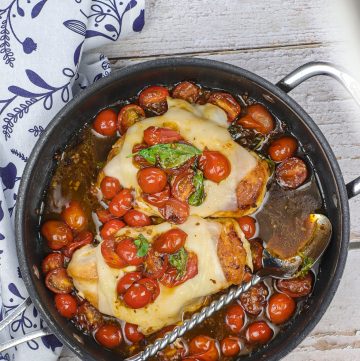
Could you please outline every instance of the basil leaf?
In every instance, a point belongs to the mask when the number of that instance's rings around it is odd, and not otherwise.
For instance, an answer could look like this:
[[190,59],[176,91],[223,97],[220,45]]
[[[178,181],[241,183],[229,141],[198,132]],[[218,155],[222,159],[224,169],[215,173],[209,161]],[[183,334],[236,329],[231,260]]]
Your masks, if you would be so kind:
[[137,238],[134,241],[134,243],[137,248],[137,256],[139,257],[143,257],[148,253],[149,247],[149,243],[145,237],[141,234],[139,234]]
[[177,278],[180,278],[185,274],[187,265],[188,255],[184,248],[182,247],[177,253],[170,255],[169,260],[170,264],[177,269],[178,274]]
[[189,205],[196,206],[198,206],[202,204],[205,198],[204,181],[203,173],[201,170],[197,170],[194,177],[193,178],[193,184],[195,188],[195,189],[194,193],[192,193],[188,200]]
[[302,259],[302,263],[301,268],[295,275],[295,277],[304,277],[312,267],[314,263],[314,260],[311,258],[307,256],[306,256],[301,252],[298,253],[298,254]]

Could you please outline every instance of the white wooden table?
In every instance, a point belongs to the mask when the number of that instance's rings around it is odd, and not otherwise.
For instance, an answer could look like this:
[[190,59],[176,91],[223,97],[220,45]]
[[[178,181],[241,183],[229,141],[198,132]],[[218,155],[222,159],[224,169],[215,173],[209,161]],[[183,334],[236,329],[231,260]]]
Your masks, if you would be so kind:
[[[101,50],[110,58],[114,69],[155,58],[175,56],[187,56],[214,59],[234,64],[254,72],[273,82],[278,80],[298,66],[311,60],[325,60],[348,66],[355,62],[356,54],[349,53],[347,44],[343,42],[345,25],[337,22],[338,9],[334,9],[334,3],[348,0],[206,0],[147,0],[147,22],[141,34],[110,45]],[[325,315],[310,335],[290,354],[283,360],[290,361],[335,361],[360,360],[360,251],[353,251],[349,253],[346,269],[338,291],[331,305]],[[360,175],[360,111],[341,87],[333,80],[326,78],[314,78],[294,90],[291,95],[310,115],[320,127],[330,143],[336,155],[344,175],[345,181],[349,181]],[[351,215],[351,241],[360,241],[360,197],[350,201]],[[63,351],[62,361],[74,361],[77,359],[67,350]]]

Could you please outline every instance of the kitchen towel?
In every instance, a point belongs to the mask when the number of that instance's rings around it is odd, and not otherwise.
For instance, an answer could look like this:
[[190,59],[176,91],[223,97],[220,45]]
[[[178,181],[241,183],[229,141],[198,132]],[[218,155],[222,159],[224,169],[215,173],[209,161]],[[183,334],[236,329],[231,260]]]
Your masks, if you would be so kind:
[[[144,24],[144,0],[0,0],[0,122],[1,126],[0,141],[0,314],[0,320],[15,309],[28,295],[22,280],[17,260],[14,237],[14,220],[17,192],[23,170],[33,147],[50,120],[75,94],[94,82],[110,73],[110,66],[106,56],[96,53],[95,49],[107,43],[121,40],[124,36],[141,31]],[[61,351],[62,345],[54,336],[46,336],[23,344],[0,354],[0,360],[28,361],[32,359],[49,361],[57,359]],[[0,336],[0,343],[36,330],[44,326],[34,306],[30,305]]]

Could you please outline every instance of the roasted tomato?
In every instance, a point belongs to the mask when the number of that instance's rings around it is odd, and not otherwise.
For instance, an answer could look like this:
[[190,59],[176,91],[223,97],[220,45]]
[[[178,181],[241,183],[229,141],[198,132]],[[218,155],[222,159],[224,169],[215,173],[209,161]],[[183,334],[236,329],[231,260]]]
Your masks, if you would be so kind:
[[117,232],[117,231],[126,226],[126,225],[123,221],[116,219],[112,219],[103,225],[100,232],[101,237],[105,240],[111,239]]
[[100,328],[96,331],[95,336],[95,340],[103,346],[110,349],[114,348],[120,345],[122,341],[122,338],[121,329],[117,326],[113,324],[107,324],[100,326]]
[[104,136],[111,136],[115,135],[117,127],[117,115],[115,111],[111,109],[106,109],[101,111],[100,111],[97,115],[93,123],[93,129],[98,133]]
[[104,259],[108,266],[119,269],[124,267],[126,266],[126,262],[115,252],[115,241],[112,239],[106,239],[108,240],[104,240],[101,244],[101,252]]
[[249,325],[246,331],[246,338],[249,343],[254,344],[264,344],[270,341],[273,336],[273,331],[265,321],[256,321],[258,322],[254,322]]
[[120,134],[124,134],[130,126],[143,119],[145,116],[144,110],[139,106],[135,104],[128,104],[121,109],[118,115],[118,119],[117,126],[120,133]]
[[65,294],[70,293],[73,289],[73,283],[71,279],[68,275],[65,268],[59,268],[52,270],[47,273],[45,280],[46,285],[52,292],[60,294]]
[[54,250],[58,250],[66,246],[73,241],[73,236],[71,230],[65,223],[61,221],[49,220],[44,223],[41,228],[41,232],[47,241],[48,247]]
[[276,281],[276,286],[278,290],[284,293],[293,298],[296,298],[308,296],[311,293],[313,285],[313,276],[310,271],[305,277],[299,277],[291,279],[284,279]]
[[238,337],[231,336],[224,338],[221,342],[220,346],[222,354],[225,356],[229,357],[237,355],[240,352],[241,348],[241,339]]
[[290,189],[295,189],[304,183],[308,176],[308,172],[307,167],[304,161],[297,157],[289,158],[280,164],[276,169],[276,179],[279,185],[282,187]]
[[137,266],[144,262],[144,257],[140,257],[137,255],[138,251],[138,249],[134,242],[134,238],[125,238],[120,241],[116,246],[116,252],[119,256],[119,257],[123,259],[127,265],[130,265]]
[[77,303],[76,298],[69,294],[56,294],[55,297],[55,305],[59,313],[64,317],[70,319],[74,317],[77,311]]
[[248,106],[247,111],[247,115],[239,119],[238,124],[240,124],[243,128],[248,129],[252,129],[264,135],[266,135],[273,131],[275,127],[275,123],[272,116],[269,112],[263,105],[259,104]]
[[195,84],[191,82],[187,81],[182,81],[184,82],[179,83],[174,89],[172,93],[173,98],[176,98],[185,100],[191,103],[195,103],[198,99],[200,94],[200,88]]
[[252,315],[259,315],[263,308],[266,304],[266,299],[269,292],[267,288],[264,283],[260,283],[251,287],[248,291],[241,294],[240,299],[241,304],[246,312]]
[[155,250],[151,248],[145,258],[143,274],[147,277],[155,279],[157,279],[161,278],[164,274],[168,266],[168,258],[166,255],[162,255]]
[[100,185],[101,191],[105,199],[111,199],[118,193],[119,193],[122,188],[119,181],[115,178],[113,177],[105,176],[102,180]]
[[241,108],[239,104],[235,99],[233,96],[228,93],[222,92],[216,92],[211,94],[208,100],[208,102],[213,104],[216,105],[221,108],[227,113],[228,121],[229,122],[231,122],[235,120],[239,115],[241,111]]
[[66,223],[73,231],[78,232],[82,231],[86,228],[88,223],[86,215],[83,209],[78,201],[71,201],[62,212],[61,215],[63,219]]
[[167,104],[166,99],[169,95],[168,91],[165,87],[159,86],[151,86],[143,90],[142,90],[139,96],[139,103],[141,107],[158,115],[165,113],[167,110]]
[[234,333],[239,333],[243,327],[244,323],[245,315],[243,308],[239,305],[235,304],[236,305],[229,306],[227,310],[225,318],[225,322],[229,329]]
[[218,183],[227,178],[231,171],[231,166],[229,161],[224,155],[217,151],[212,151],[204,150],[199,160],[199,167],[203,172],[205,178],[217,183]]
[[195,190],[195,188],[193,182],[193,178],[195,174],[193,170],[189,169],[185,171],[172,177],[171,182],[171,192],[173,197],[183,202],[187,202],[189,197]]
[[128,307],[135,309],[142,308],[151,303],[152,295],[152,294],[144,285],[136,283],[132,284],[129,288],[125,293],[123,297],[124,301]]
[[138,284],[143,285],[152,293],[151,302],[154,302],[157,297],[159,296],[160,292],[160,290],[158,281],[151,278],[143,278],[137,282]]
[[122,217],[128,211],[132,208],[133,197],[130,189],[123,189],[112,199],[109,205],[109,209],[110,213],[114,215],[116,217]]
[[298,143],[296,139],[290,136],[283,136],[273,141],[272,141],[268,149],[268,153],[271,159],[276,162],[280,162],[293,156],[295,153],[297,149],[298,145]]
[[145,336],[138,330],[138,326],[134,324],[128,323],[126,323],[124,327],[124,332],[127,340],[133,343],[136,343],[142,340]]
[[77,235],[72,243],[65,247],[64,251],[64,255],[69,258],[71,258],[74,252],[78,249],[86,245],[91,243],[93,240],[93,234],[89,231],[82,231]]
[[79,306],[76,314],[74,319],[77,326],[82,330],[89,333],[99,328],[104,322],[102,314],[93,306],[86,300],[82,305]]
[[184,246],[187,238],[187,233],[178,228],[173,228],[168,231],[162,234],[157,238],[155,240],[152,246],[154,250],[160,253],[169,253],[169,254],[177,252],[180,248]]
[[181,135],[175,130],[169,128],[165,128],[159,127],[151,126],[144,130],[144,140],[145,142],[148,146],[152,146],[158,144],[174,143],[183,139]]
[[190,213],[190,210],[188,204],[184,202],[180,201],[175,198],[169,198],[171,199],[167,200],[163,206],[159,207],[159,210],[163,218],[171,223],[180,224],[184,223],[187,219]]
[[255,226],[256,221],[253,217],[247,216],[242,216],[244,217],[237,218],[237,222],[239,223],[240,227],[244,234],[247,239],[251,239],[254,235],[256,231],[256,224]]
[[256,272],[262,268],[263,249],[264,249],[261,241],[259,240],[261,239],[252,239],[254,240],[250,240],[250,245],[252,256],[253,268],[254,272]]
[[269,300],[268,307],[268,315],[271,321],[275,324],[281,324],[287,322],[292,316],[295,312],[296,308],[296,302],[292,298],[285,294],[280,293],[276,293],[271,296]]
[[130,272],[128,273],[127,273],[118,281],[117,286],[117,293],[120,295],[124,294],[131,285],[135,282],[139,281],[142,277],[142,273],[140,272]]
[[49,273],[48,272],[53,270],[57,268],[61,268],[64,267],[64,256],[60,253],[50,253],[50,254],[46,256],[42,262],[42,272],[45,274]]
[[151,221],[150,217],[139,211],[132,209],[127,212],[124,216],[124,220],[126,224],[132,227],[142,227],[146,226],[151,225]]
[[108,209],[106,209],[100,208],[96,210],[96,212],[97,216],[100,222],[104,224],[111,220],[115,218],[115,216],[110,213]]
[[142,168],[138,173],[137,176],[138,183],[143,192],[150,194],[161,192],[165,187],[167,183],[167,175],[162,169],[154,167]]
[[137,153],[141,150],[148,148],[148,145],[143,143],[139,143],[134,145],[132,150],[132,154],[136,154],[133,157],[133,162],[136,167],[141,168],[152,166],[151,165],[145,158],[138,154],[135,153]]
[[171,193],[170,190],[170,186],[167,184],[163,190],[159,192],[151,194],[145,194],[147,193],[142,194],[143,199],[148,203],[154,206],[159,207],[163,207],[165,204],[170,198]]
[[219,353],[218,348],[216,342],[213,338],[203,335],[198,335],[191,340],[189,344],[189,354],[199,360],[204,361],[215,361],[219,360]]

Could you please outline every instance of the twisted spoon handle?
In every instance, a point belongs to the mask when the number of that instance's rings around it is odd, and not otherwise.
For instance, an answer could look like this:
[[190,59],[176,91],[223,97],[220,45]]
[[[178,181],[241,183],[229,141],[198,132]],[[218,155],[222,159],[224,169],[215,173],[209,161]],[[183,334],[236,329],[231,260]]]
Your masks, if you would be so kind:
[[253,286],[260,282],[261,278],[257,275],[254,275],[250,282],[239,285],[241,286],[231,288],[227,294],[222,295],[219,299],[212,302],[209,306],[205,307],[198,313],[193,314],[191,318],[184,321],[182,325],[175,327],[172,331],[167,333],[163,338],[157,339],[154,343],[147,346],[144,350],[137,354],[126,359],[125,361],[145,361],[150,357],[154,356],[161,350],[172,343],[186,332],[190,330],[207,318],[208,318],[238,297],[242,293],[248,291]]

